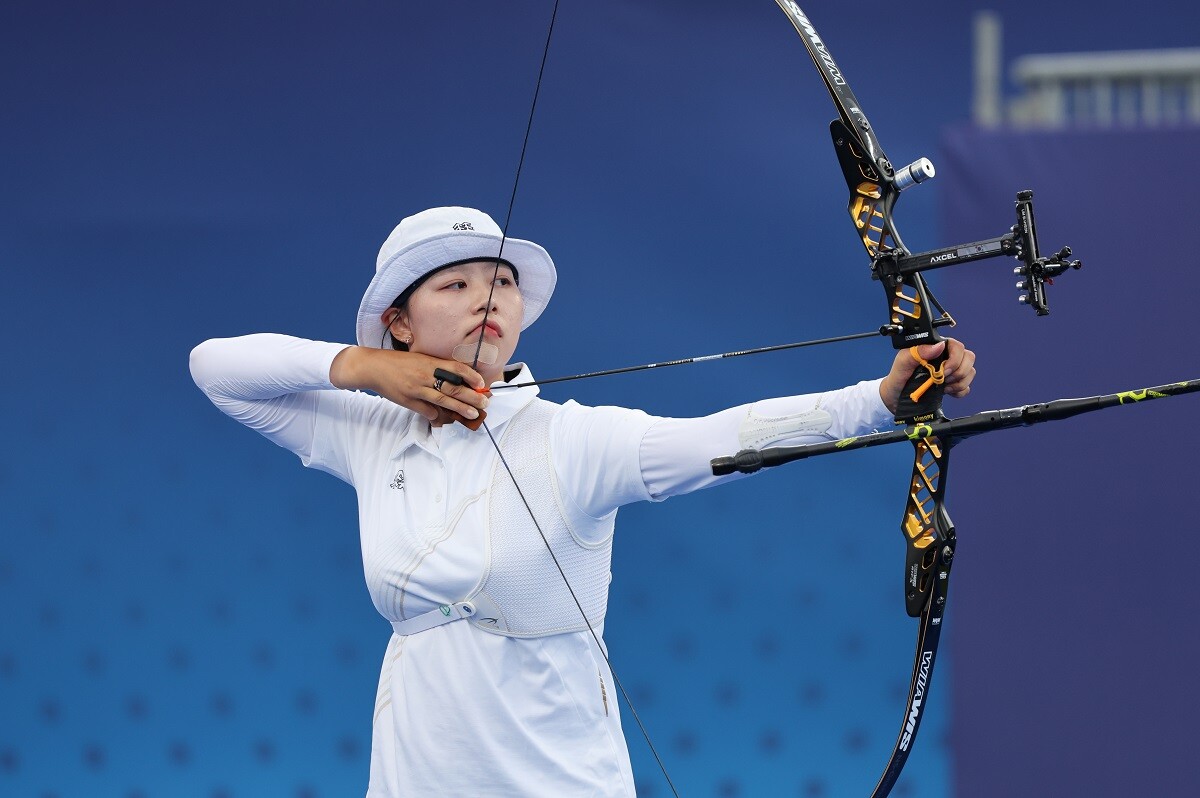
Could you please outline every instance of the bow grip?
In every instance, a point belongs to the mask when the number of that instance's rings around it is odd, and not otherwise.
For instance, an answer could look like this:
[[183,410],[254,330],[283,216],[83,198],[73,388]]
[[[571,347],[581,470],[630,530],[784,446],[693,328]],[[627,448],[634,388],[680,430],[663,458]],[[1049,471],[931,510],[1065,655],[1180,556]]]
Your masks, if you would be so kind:
[[902,389],[895,415],[896,422],[906,424],[925,423],[942,418],[941,407],[944,394],[944,381],[943,366],[948,357],[949,346],[944,347],[941,353],[929,360],[920,357],[915,346],[908,349],[909,354],[916,362],[916,366]]

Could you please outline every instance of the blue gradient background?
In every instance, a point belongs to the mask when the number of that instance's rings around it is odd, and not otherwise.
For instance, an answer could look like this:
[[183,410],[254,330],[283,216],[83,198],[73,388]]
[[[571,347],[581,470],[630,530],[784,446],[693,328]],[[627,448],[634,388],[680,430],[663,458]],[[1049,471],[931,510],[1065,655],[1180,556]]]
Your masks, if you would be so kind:
[[[8,2],[0,12],[0,250],[7,363],[0,408],[7,454],[0,468],[0,796],[345,796],[365,791],[374,687],[388,632],[362,588],[353,492],[222,417],[190,383],[185,356],[200,339],[266,330],[346,342],[379,244],[399,218],[429,205],[465,203],[505,216],[551,4],[547,2],[117,4]],[[567,2],[561,10],[510,230],[551,250],[562,278],[554,303],[522,342],[520,354],[542,377],[874,328],[881,323],[879,296],[845,221],[843,184],[825,130],[833,108],[789,23],[772,2]],[[897,796],[1064,794],[1062,783],[1088,794],[1180,793],[1197,696],[1185,669],[1195,661],[1191,537],[1149,531],[1191,532],[1191,412],[1183,399],[1126,421],[1121,440],[1097,445],[1106,425],[1080,421],[1077,435],[965,447],[954,477],[964,554],[928,716]],[[867,795],[891,749],[907,688],[914,624],[901,611],[899,513],[910,453],[899,448],[785,468],[724,489],[622,511],[607,635],[615,662],[684,796]],[[954,412],[1192,377],[1196,351],[1183,300],[1196,296],[1186,210],[1157,211],[1197,133],[984,137],[962,126],[969,104],[971,3],[808,7],[896,162],[930,155],[943,173],[899,208],[907,244],[915,249],[1002,233],[1016,188],[1036,188],[1047,248],[1069,240],[1089,265],[1054,291],[1051,321],[1016,308],[1002,262],[938,278],[984,368],[976,393]],[[882,373],[891,357],[885,343],[871,342],[549,388],[544,396],[690,416],[771,395],[831,388]],[[1081,14],[1076,3],[1005,3],[1005,54],[1195,46],[1198,12],[1159,0],[1138,4],[1134,15]],[[1018,557],[1050,511],[1053,530],[1110,529],[1096,545]],[[626,715],[641,796],[668,794]],[[1137,697],[1088,689],[1141,675]],[[1154,588],[1152,627],[1134,608],[1141,588]],[[1155,559],[1132,555],[1148,535]]]

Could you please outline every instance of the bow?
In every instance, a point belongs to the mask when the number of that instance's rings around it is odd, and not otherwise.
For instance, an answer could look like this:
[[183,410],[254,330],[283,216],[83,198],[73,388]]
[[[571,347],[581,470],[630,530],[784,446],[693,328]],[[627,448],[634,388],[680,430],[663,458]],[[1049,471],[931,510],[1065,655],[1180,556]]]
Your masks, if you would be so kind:
[[1016,222],[1008,233],[995,238],[913,254],[904,246],[893,221],[894,205],[901,192],[935,175],[932,164],[925,158],[897,170],[887,158],[843,74],[807,16],[793,0],[775,0],[796,27],[840,114],[830,125],[832,139],[850,194],[848,208],[856,233],[871,260],[871,275],[884,287],[889,322],[881,329],[890,335],[895,349],[909,348],[919,365],[903,389],[895,418],[901,429],[828,443],[757,451],[748,450],[712,461],[713,474],[752,473],[762,468],[813,456],[910,440],[915,456],[900,528],[906,543],[904,578],[905,605],[909,615],[920,619],[915,656],[907,702],[897,742],[872,795],[877,798],[889,795],[912,749],[932,679],[956,542],[956,529],[946,509],[945,496],[950,449],[965,438],[985,432],[1062,419],[1100,409],[1200,391],[1200,379],[1080,399],[1066,399],[949,419],[942,413],[942,367],[947,355],[945,350],[929,362],[919,357],[915,345],[942,342],[937,328],[955,323],[934,298],[922,276],[924,271],[996,256],[1018,258],[1020,300],[1041,316],[1049,313],[1045,287],[1069,269],[1080,269],[1068,246],[1049,256],[1039,254],[1031,191],[1017,193]]
[[[943,342],[936,328],[954,322],[934,300],[920,271],[958,260],[958,248],[914,258],[901,239],[894,222],[893,209],[901,192],[935,175],[932,164],[924,158],[898,171],[890,163],[842,72],[807,16],[793,0],[776,0],[795,27],[819,71],[840,115],[829,124],[834,147],[849,190],[848,210],[858,236],[871,260],[872,277],[883,284],[888,305],[889,331],[895,349],[910,347],[919,363],[901,393],[895,420],[908,424],[942,421],[942,367],[948,355],[947,347],[929,362],[918,357],[915,345]],[[901,527],[906,541],[904,577],[906,611],[920,620],[916,650],[902,730],[873,796],[887,796],[906,762],[921,721],[925,697],[931,683],[956,543],[956,531],[944,504],[951,440],[935,435],[914,439],[914,460]],[[1022,250],[1037,252],[1032,222],[1032,197],[1024,196],[1026,225],[1019,228]],[[1041,286],[1034,293],[1038,313],[1047,312]],[[976,254],[1001,254],[991,248],[973,247]],[[714,463],[714,472],[725,472],[724,464]]]
[[[900,528],[905,540],[904,595],[907,614],[920,620],[910,687],[900,733],[873,796],[888,796],[908,757],[921,722],[934,667],[956,544],[956,530],[944,504],[950,452],[957,439],[942,428],[943,370],[949,347],[929,361],[918,356],[916,345],[943,342],[937,328],[955,323],[933,296],[922,275],[924,271],[994,256],[1015,256],[1023,262],[1016,270],[1023,276],[1021,301],[1033,307],[1039,316],[1049,313],[1044,286],[1069,268],[1081,268],[1079,261],[1069,261],[1070,247],[1044,259],[1039,255],[1031,192],[1025,190],[1016,196],[1017,221],[1008,233],[993,239],[914,254],[903,244],[892,214],[901,192],[934,176],[934,165],[924,158],[898,170],[892,165],[844,75],[808,17],[793,0],[775,0],[798,31],[840,115],[829,124],[832,140],[849,192],[848,211],[861,244],[871,260],[871,276],[883,285],[889,322],[883,327],[897,350],[908,348],[918,364],[902,391],[894,419],[910,429],[919,424],[924,434],[906,436],[914,445],[914,459]],[[756,470],[753,455],[742,454],[742,462],[727,457],[713,462],[714,474]]]

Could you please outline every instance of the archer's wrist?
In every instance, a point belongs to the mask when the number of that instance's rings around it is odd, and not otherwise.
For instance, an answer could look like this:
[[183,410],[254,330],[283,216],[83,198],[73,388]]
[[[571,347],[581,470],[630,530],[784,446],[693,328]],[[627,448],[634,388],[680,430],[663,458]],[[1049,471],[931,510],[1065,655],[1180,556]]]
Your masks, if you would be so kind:
[[335,356],[330,368],[330,382],[335,387],[347,390],[373,390],[373,385],[371,363],[376,353],[382,351],[359,346],[348,346]]

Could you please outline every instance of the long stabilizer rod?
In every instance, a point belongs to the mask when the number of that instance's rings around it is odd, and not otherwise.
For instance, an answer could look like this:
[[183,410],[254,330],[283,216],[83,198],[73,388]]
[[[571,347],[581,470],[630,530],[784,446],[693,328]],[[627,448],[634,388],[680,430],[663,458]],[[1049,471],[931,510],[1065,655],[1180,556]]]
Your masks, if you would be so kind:
[[1082,398],[1064,399],[1012,408],[987,411],[954,419],[906,426],[898,429],[828,442],[762,450],[745,449],[733,456],[720,457],[711,461],[713,473],[718,476],[736,472],[753,473],[761,469],[816,456],[913,440],[935,436],[942,440],[957,441],[986,432],[1064,419],[1106,408],[1200,391],[1200,378],[1155,387]]

